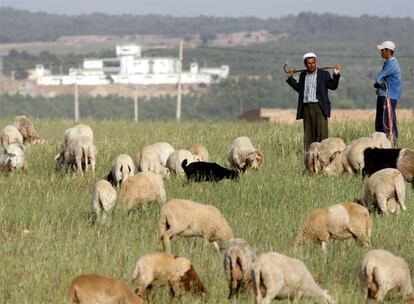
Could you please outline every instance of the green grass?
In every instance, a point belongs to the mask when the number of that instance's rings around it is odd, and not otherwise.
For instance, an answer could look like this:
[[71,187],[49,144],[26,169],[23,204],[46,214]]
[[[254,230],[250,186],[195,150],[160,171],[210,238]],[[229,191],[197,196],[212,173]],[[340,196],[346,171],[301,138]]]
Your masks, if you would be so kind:
[[[329,242],[326,255],[315,245],[294,253],[291,247],[295,236],[303,220],[312,210],[361,197],[363,190],[362,177],[341,176],[337,177],[311,176],[303,171],[302,125],[282,125],[259,123],[228,122],[224,123],[172,122],[148,122],[136,124],[125,121],[83,121],[93,128],[98,151],[96,179],[104,178],[109,171],[112,159],[120,153],[127,153],[134,157],[142,146],[166,140],[176,148],[185,148],[198,141],[207,147],[211,161],[227,166],[227,149],[237,136],[250,136],[254,145],[265,152],[265,162],[260,171],[248,171],[238,182],[226,180],[216,184],[203,183],[186,185],[182,178],[171,178],[165,182],[168,199],[177,198],[188,199],[217,206],[231,225],[236,237],[245,238],[258,253],[276,251],[302,260],[323,288],[328,289],[338,303],[363,303],[359,287],[358,270],[362,256],[369,250],[354,242]],[[48,142],[44,145],[30,145],[27,149],[29,173],[0,174],[0,303],[63,303],[70,283],[75,276],[86,273],[96,273],[130,281],[134,265],[143,254],[162,250],[158,229],[158,220],[161,204],[154,203],[143,209],[139,208],[129,215],[121,208],[117,208],[107,224],[90,226],[87,221],[91,208],[91,191],[95,178],[90,174],[83,176],[63,176],[54,173],[54,158],[65,129],[73,125],[73,121],[35,120],[36,129]],[[177,237],[172,240],[172,252],[190,258],[207,289],[206,299],[208,303],[227,303],[228,289],[223,270],[223,256],[218,254],[211,245],[205,246],[202,239]],[[398,216],[375,216],[372,240],[375,248],[384,248],[404,257],[410,265],[414,265],[413,191],[407,183],[407,211]],[[343,138],[346,142],[372,133],[373,125],[330,124],[330,135]],[[400,124],[399,147],[413,147],[414,123]],[[168,293],[165,287],[154,290],[153,303],[168,303]],[[193,303],[197,301],[191,295],[184,295],[181,303]],[[236,303],[253,303],[253,297],[240,297]],[[14,118],[1,118],[0,127],[10,124]],[[400,303],[398,298],[389,303]],[[23,232],[29,230],[28,236]]]

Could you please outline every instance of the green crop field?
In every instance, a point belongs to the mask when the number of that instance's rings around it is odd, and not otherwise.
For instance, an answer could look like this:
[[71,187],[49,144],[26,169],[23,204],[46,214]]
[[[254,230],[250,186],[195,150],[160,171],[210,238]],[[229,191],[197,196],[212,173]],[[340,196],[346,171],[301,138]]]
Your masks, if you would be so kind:
[[[91,190],[95,181],[104,178],[109,172],[112,159],[123,152],[134,156],[145,145],[165,140],[177,148],[186,148],[194,142],[202,143],[208,150],[212,161],[228,167],[227,150],[237,136],[249,136],[256,148],[265,152],[265,161],[260,171],[248,171],[237,181],[224,180],[216,184],[208,183],[186,184],[184,178],[169,177],[165,184],[168,199],[181,198],[214,205],[219,208],[233,229],[236,237],[243,238],[259,253],[276,251],[302,260],[322,287],[328,289],[338,303],[364,303],[359,286],[358,271],[362,257],[368,250],[355,241],[329,241],[325,254],[317,244],[294,252],[292,246],[296,234],[306,216],[314,209],[352,200],[363,195],[364,182],[360,176],[312,176],[304,171],[302,144],[302,126],[261,123],[227,122],[219,123],[197,122],[142,122],[137,124],[125,121],[81,121],[92,126],[98,151],[96,177],[90,173],[83,176],[55,174],[54,169],[54,157],[58,151],[65,129],[74,125],[71,120],[45,120],[33,119],[36,129],[46,140],[45,145],[33,144],[26,147],[30,172],[0,173],[0,303],[64,303],[71,280],[80,274],[95,273],[120,279],[130,282],[135,263],[144,254],[163,250],[159,237],[158,222],[161,203],[153,203],[129,213],[119,204],[106,223],[92,225],[87,221],[91,211]],[[207,290],[204,300],[208,303],[227,303],[228,288],[223,269],[223,253],[219,254],[211,244],[205,244],[201,238],[175,237],[172,241],[172,253],[190,258]],[[372,240],[375,248],[387,249],[405,258],[414,270],[414,195],[410,185],[406,183],[406,211],[399,215],[381,216],[375,214]],[[353,139],[372,134],[374,122],[370,124],[330,124],[330,135],[342,138],[347,144]],[[414,123],[400,123],[400,147],[414,147]],[[150,299],[152,303],[169,303],[169,292],[165,287],[152,290]],[[253,303],[253,295],[242,295],[229,303]],[[183,294],[180,303],[196,303],[201,301],[188,294]],[[1,128],[13,122],[13,117],[0,119]],[[396,298],[388,303],[400,303],[401,298]]]

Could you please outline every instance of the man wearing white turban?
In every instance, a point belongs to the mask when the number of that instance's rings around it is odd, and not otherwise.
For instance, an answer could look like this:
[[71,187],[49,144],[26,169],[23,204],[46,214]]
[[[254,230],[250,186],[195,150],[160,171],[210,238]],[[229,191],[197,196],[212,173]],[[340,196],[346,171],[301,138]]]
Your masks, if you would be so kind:
[[299,76],[299,83],[293,76],[294,71],[290,70],[287,73],[287,82],[295,91],[299,93],[297,109],[297,115],[296,119],[303,119],[304,135],[304,149],[307,150],[312,142],[319,142],[328,137],[328,120],[331,110],[331,103],[328,96],[328,89],[333,90],[337,89],[340,76],[341,65],[336,65],[332,76],[326,71],[317,68],[317,56],[313,53],[306,53],[303,57],[304,64],[306,68]]

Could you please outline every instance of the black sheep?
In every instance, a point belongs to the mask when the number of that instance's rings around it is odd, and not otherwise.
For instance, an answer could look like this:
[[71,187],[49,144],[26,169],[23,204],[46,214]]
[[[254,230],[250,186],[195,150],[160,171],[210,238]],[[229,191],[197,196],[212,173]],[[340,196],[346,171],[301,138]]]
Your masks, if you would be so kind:
[[365,177],[366,175],[369,176],[378,171],[387,168],[397,168],[397,160],[399,156],[401,149],[390,149],[372,148],[368,148],[364,150],[364,166],[362,170],[362,176]]
[[200,182],[204,181],[213,182],[217,182],[223,179],[238,179],[239,175],[237,171],[228,169],[221,166],[216,163],[204,162],[193,162],[187,165],[188,162],[186,158],[185,160],[183,160],[181,165],[186,175],[188,181]]

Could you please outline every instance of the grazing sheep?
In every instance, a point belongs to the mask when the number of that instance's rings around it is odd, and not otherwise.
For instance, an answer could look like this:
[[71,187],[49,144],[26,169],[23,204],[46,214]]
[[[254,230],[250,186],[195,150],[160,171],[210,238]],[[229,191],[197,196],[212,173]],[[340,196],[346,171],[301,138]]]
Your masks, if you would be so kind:
[[378,171],[387,168],[397,168],[397,159],[400,153],[401,149],[394,149],[388,148],[390,149],[376,148],[368,148],[364,150],[364,168],[362,169],[362,173],[363,177],[369,176]]
[[301,229],[295,238],[294,248],[303,245],[307,245],[312,242],[319,242],[322,246],[322,250],[326,252],[326,243],[330,238],[342,240],[352,238],[357,238],[366,246],[372,246],[371,241],[372,221],[368,209],[356,203],[351,202],[349,203],[342,203],[330,207],[315,209],[305,220]]
[[44,143],[44,141],[40,136],[35,130],[33,124],[30,119],[23,115],[15,116],[15,120],[14,124],[15,126],[20,132],[22,134],[24,143],[33,141],[36,142]]
[[3,148],[5,148],[9,145],[13,143],[18,143],[22,145],[23,145],[24,142],[23,137],[19,130],[13,125],[7,125],[0,133],[0,135]]
[[136,155],[136,163],[138,168],[142,172],[150,171],[157,174],[161,174],[164,177],[168,177],[169,173],[168,169],[162,165],[161,161],[160,156],[156,148],[151,145],[142,148],[140,152]]
[[180,150],[175,150],[169,157],[167,161],[167,167],[170,171],[170,172],[175,174],[178,175],[184,175],[184,171],[182,167],[182,162],[186,159],[188,163],[189,164],[195,161],[195,157],[194,156],[190,151],[183,149],[178,149]]
[[79,124],[65,130],[64,137],[62,141],[62,150],[65,150],[69,143],[77,138],[82,136],[85,137],[89,137],[92,141],[93,142],[94,137],[92,129],[87,125],[83,124]]
[[94,184],[92,192],[92,206],[94,210],[97,217],[98,221],[104,221],[108,215],[116,205],[117,195],[116,191],[108,181],[104,180],[99,180]]
[[239,290],[242,285],[244,285],[246,289],[250,290],[253,285],[252,270],[253,263],[256,261],[257,257],[254,251],[253,251],[245,240],[237,238],[229,240],[226,252],[224,258],[224,267],[227,278],[229,285],[229,294],[228,299],[231,299]]
[[361,138],[356,140],[351,143],[351,146],[348,153],[348,161],[351,166],[352,170],[354,174],[362,174],[362,170],[364,166],[364,150],[368,148],[372,148],[379,147],[380,145],[377,141],[370,137],[363,137]]
[[182,167],[186,175],[188,181],[201,182],[205,181],[212,182],[217,182],[223,179],[238,179],[239,177],[238,171],[230,170],[219,165],[215,163],[211,163],[202,161],[193,162],[187,165],[187,158],[182,163]]
[[351,147],[351,145],[349,145],[342,151],[336,152],[331,156],[331,160],[329,164],[325,167],[323,169],[323,174],[330,175],[338,175],[344,172],[351,174],[353,174],[353,170],[348,160],[348,154]]
[[381,132],[374,132],[371,136],[377,143],[379,148],[386,148],[384,149],[392,148],[392,144],[391,143],[387,137],[385,133]]
[[191,145],[190,145],[187,150],[188,150],[194,155],[195,159],[195,160],[199,161],[208,162],[209,154],[207,150],[204,146],[199,143],[195,143]]
[[360,269],[360,281],[366,303],[370,299],[374,299],[379,302],[382,303],[387,296],[391,296],[400,293],[405,297],[407,303],[414,303],[414,290],[411,281],[409,266],[404,259],[385,250],[379,249],[369,251],[363,258]]
[[246,137],[238,137],[232,144],[229,150],[228,156],[228,160],[231,165],[237,170],[245,172],[248,168],[259,169],[263,161],[264,157],[264,153],[261,151],[255,149],[252,144],[250,138]]
[[269,252],[260,255],[253,265],[253,273],[256,298],[256,304],[270,304],[273,299],[292,299],[295,304],[304,297],[309,297],[318,302],[330,304],[334,302],[328,291],[321,288],[315,281],[312,275],[302,261],[274,252]]
[[169,156],[173,153],[175,149],[167,142],[158,142],[160,143],[156,143],[149,146],[153,147],[156,150],[160,157],[160,161],[162,166],[166,167],[167,160]]
[[107,179],[113,185],[117,187],[119,187],[125,183],[127,179],[135,174],[135,168],[134,163],[132,159],[129,155],[125,154],[120,154],[112,161],[111,172],[108,174]]
[[387,168],[379,171],[370,176],[366,185],[364,198],[361,200],[364,206],[368,207],[375,206],[384,214],[393,213],[400,214],[400,207],[404,210],[406,210],[405,201],[405,185],[403,176],[397,169]]
[[226,220],[217,208],[210,205],[206,205],[187,200],[177,199],[171,199],[161,208],[160,225],[160,233],[164,248],[169,254],[171,250],[170,240],[176,235],[180,235],[185,237],[196,236],[202,237],[206,240],[212,242],[217,250],[225,245],[229,239],[233,238],[233,232]]
[[344,150],[346,146],[342,139],[334,137],[330,138],[326,138],[320,142],[315,142],[311,144],[305,154],[305,165],[310,172],[317,174],[321,173],[326,166],[331,162],[332,156],[336,153]]
[[133,176],[128,179],[121,190],[120,197],[120,202],[128,204],[127,205],[128,210],[130,210],[138,205],[147,203],[155,201],[166,202],[166,194],[163,181],[162,176],[154,173],[150,171],[145,172],[140,172]]
[[111,278],[93,274],[88,274],[86,275],[80,275],[73,280],[69,288],[67,296],[67,304],[143,304],[144,302],[125,282]]
[[97,150],[91,138],[86,136],[81,136],[77,137],[69,142],[64,150],[59,153],[55,158],[56,162],[56,167],[57,171],[63,168],[67,172],[76,168],[77,172],[83,174],[83,170],[88,171],[89,164],[93,173],[95,172]]
[[397,168],[402,174],[405,180],[412,183],[412,187],[414,188],[414,149],[402,149],[397,160]]
[[192,292],[197,295],[202,295],[205,291],[204,287],[198,275],[190,261],[184,257],[178,257],[174,255],[166,253],[152,253],[143,256],[138,260],[134,269],[132,283],[138,283],[137,294],[143,297],[148,289],[156,285],[163,285],[168,284],[170,287],[171,295],[174,297],[178,297],[181,289]]
[[27,161],[25,157],[25,148],[22,144],[18,143],[13,143],[8,145],[0,155],[0,171],[8,172],[12,172],[16,170],[22,169],[27,172],[28,170],[28,165]]

